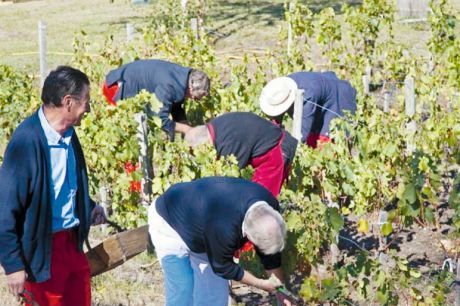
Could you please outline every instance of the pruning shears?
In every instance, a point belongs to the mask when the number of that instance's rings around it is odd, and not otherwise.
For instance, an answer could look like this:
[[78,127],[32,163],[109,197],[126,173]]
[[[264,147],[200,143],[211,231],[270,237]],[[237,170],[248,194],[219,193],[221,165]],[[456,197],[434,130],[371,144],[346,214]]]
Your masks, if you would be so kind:
[[299,297],[295,295],[284,287],[285,286],[281,286],[276,288],[276,291],[275,296],[276,294],[278,300],[282,302],[282,300],[288,300],[294,306],[294,305],[298,306],[302,306],[304,305],[304,301]]

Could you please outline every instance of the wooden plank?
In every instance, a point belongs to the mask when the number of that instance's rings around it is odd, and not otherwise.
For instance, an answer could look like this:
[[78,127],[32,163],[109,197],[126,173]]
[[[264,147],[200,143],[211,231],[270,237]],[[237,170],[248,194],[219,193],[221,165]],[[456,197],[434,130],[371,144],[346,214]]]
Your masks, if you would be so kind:
[[149,237],[148,232],[148,225],[130,230],[111,236],[95,247],[91,248],[86,254],[90,265],[91,272],[91,276],[95,276],[108,271],[122,264],[131,258],[146,250],[148,245],[148,241]]

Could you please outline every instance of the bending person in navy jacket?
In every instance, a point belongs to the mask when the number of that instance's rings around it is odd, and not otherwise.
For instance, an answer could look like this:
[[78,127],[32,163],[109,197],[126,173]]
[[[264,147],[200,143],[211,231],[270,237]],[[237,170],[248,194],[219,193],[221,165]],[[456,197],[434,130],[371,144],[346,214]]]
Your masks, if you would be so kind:
[[[184,134],[191,128],[186,122],[186,116],[184,108],[184,103],[185,99],[198,100],[209,95],[210,83],[208,76],[202,71],[193,69],[169,62],[161,60],[148,59],[146,60],[138,60],[124,65],[109,72],[106,77],[103,87],[103,93],[109,103],[116,105],[116,101],[129,98],[137,95],[141,90],[145,90],[156,95],[158,99],[163,105],[158,114],[162,121],[162,128],[169,136],[171,140],[174,140],[174,133],[179,132]],[[173,120],[168,117],[171,115]]]
[[207,125],[194,127],[186,134],[185,138],[192,146],[196,146],[202,143],[208,142],[213,144],[219,156],[225,156],[234,155],[237,159],[240,170],[249,164],[255,169],[252,180],[267,188],[275,197],[278,197],[283,183],[288,176],[295,154],[297,144],[297,140],[286,131],[276,124],[265,119],[253,113],[247,112],[232,112],[221,115],[210,121]]
[[84,73],[71,67],[61,66],[49,74],[44,83],[41,97],[44,104],[33,115],[23,121],[14,132],[7,147],[0,173],[0,262],[6,272],[9,291],[16,296],[23,296],[27,305],[68,305],[91,306],[90,270],[87,259],[83,251],[83,241],[87,238],[90,225],[105,222],[105,215],[103,209],[91,200],[88,193],[88,177],[83,152],[73,126],[79,125],[85,113],[90,112],[89,80]]
[[302,142],[307,144],[312,147],[316,147],[318,140],[323,141],[329,141],[329,126],[332,119],[343,116],[345,111],[350,111],[353,115],[356,110],[356,90],[352,87],[348,81],[341,80],[336,76],[334,72],[297,72],[284,77],[277,78],[269,82],[263,89],[259,100],[262,111],[269,116],[277,118],[280,123],[284,114],[287,113],[292,117],[293,113],[293,107],[297,89],[304,89],[304,94],[303,111],[301,131],[302,137]]
[[177,184],[171,187],[149,207],[149,231],[164,273],[164,277],[167,306],[199,306],[206,305],[221,306],[228,305],[228,280],[235,280],[271,292],[275,291],[280,282],[257,278],[234,262],[233,253],[249,240],[256,246],[257,253],[268,274],[273,275],[279,280],[284,280],[281,268],[281,251],[284,247],[286,230],[284,222],[279,212],[279,202],[261,185],[238,178],[222,177],[209,177],[190,182]]

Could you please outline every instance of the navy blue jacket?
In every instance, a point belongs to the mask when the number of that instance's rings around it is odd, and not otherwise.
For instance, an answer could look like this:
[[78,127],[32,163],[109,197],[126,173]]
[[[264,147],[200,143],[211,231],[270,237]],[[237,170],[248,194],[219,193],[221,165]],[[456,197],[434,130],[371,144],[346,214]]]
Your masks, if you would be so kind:
[[302,124],[301,131],[303,144],[307,139],[309,134],[314,133],[328,136],[330,123],[332,119],[345,115],[343,110],[347,110],[354,114],[356,110],[356,90],[352,87],[348,81],[341,80],[336,76],[334,72],[296,72],[287,76],[295,81],[299,89],[304,89],[304,102]]
[[[110,71],[106,77],[106,83],[109,87],[117,83],[122,83],[115,97],[115,101],[132,97],[138,94],[141,90],[145,90],[156,95],[158,99],[163,105],[158,114],[162,121],[162,127],[168,134],[170,139],[174,139],[175,122],[186,120],[184,105],[185,95],[188,83],[188,78],[191,68],[181,66],[167,61],[150,59],[148,60],[138,60],[124,65],[114,70]],[[170,120],[169,115],[172,115],[174,121]]]
[[[227,156],[233,154],[236,158],[240,169],[244,168],[253,158],[263,155],[278,144],[283,133],[283,129],[271,122],[251,112],[231,112],[218,116],[207,124],[211,125],[214,132],[214,145],[219,156]],[[283,156],[286,165],[292,163],[295,153],[297,144],[297,140],[290,135],[287,131],[284,131],[285,136],[282,145]]]
[[[37,112],[20,124],[12,136],[5,153],[3,163],[0,169],[0,261],[7,275],[22,270],[27,272],[29,281],[42,282],[50,278],[51,247],[52,241],[52,213],[50,192],[51,184],[49,164],[50,158],[46,137],[39,121]],[[76,211],[80,224],[78,228],[78,250],[83,251],[83,242],[88,236],[92,211],[94,203],[89,196],[86,166],[82,150],[76,134],[73,134],[72,143],[77,164],[77,181],[78,185]]]
[[[233,261],[234,252],[242,247],[247,241],[242,232],[242,224],[247,211],[256,201],[264,201],[279,212],[279,204],[275,197],[266,189],[259,184],[238,178],[224,177],[209,177],[190,182],[176,184],[168,189],[156,202],[157,211],[179,235],[190,249],[196,253],[206,253],[214,273],[226,279],[241,280],[245,271]],[[265,255],[256,250],[266,270],[281,267],[281,254]]]

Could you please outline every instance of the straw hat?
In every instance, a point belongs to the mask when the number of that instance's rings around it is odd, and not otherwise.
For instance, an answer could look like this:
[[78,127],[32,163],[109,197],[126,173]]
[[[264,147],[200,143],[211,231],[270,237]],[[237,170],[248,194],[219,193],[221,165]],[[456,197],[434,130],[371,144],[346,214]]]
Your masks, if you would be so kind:
[[297,86],[296,82],[292,79],[288,77],[280,77],[270,81],[263,89],[259,99],[261,109],[266,115],[274,117],[286,112],[289,108],[295,101]]

